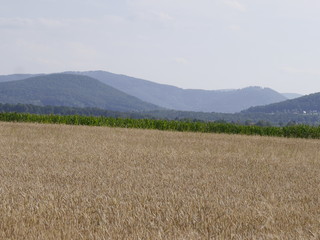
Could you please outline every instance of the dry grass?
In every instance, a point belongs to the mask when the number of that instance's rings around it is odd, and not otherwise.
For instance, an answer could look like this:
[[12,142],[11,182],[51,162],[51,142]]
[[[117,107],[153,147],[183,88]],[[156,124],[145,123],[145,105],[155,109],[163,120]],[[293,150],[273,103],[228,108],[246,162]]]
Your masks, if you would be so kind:
[[0,239],[320,239],[320,140],[305,140],[191,133],[163,132],[158,131],[74,126],[6,123],[0,123]]

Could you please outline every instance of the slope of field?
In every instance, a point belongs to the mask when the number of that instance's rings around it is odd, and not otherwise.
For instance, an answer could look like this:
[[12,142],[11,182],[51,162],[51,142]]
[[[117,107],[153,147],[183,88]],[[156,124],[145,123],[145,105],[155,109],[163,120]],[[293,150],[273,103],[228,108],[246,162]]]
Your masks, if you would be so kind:
[[159,109],[161,108],[152,104],[144,102],[137,98],[129,95],[90,77],[78,75],[66,74],[52,74],[33,77],[23,80],[13,81],[0,83],[0,103],[21,103],[45,106],[47,105],[56,106],[85,107],[93,107],[116,111],[142,111]]
[[320,140],[309,140],[192,133],[163,132],[159,131],[95,127],[17,123],[0,123],[0,239],[318,239],[320,235],[320,210],[319,206],[320,186]]

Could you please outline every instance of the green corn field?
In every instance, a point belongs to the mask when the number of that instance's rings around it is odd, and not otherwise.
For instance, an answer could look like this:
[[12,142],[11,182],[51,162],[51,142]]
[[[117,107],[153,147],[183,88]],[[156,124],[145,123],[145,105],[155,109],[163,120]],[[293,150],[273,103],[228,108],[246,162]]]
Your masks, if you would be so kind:
[[281,127],[270,127],[248,126],[226,123],[204,122],[177,121],[146,119],[130,119],[86,116],[72,115],[68,116],[54,115],[42,115],[23,113],[0,113],[0,121],[13,122],[32,122],[36,123],[59,124],[76,125],[99,126],[126,128],[152,129],[170,131],[191,132],[214,133],[236,134],[249,135],[272,136],[280,137],[301,138],[320,139],[320,127],[317,127],[305,125],[301,125]]

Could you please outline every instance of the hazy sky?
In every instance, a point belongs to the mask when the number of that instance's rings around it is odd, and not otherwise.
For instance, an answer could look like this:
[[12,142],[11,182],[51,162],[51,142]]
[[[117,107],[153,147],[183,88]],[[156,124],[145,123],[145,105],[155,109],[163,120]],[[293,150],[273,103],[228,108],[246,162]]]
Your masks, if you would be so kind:
[[315,0],[0,0],[0,74],[54,72],[70,70],[104,70],[186,88],[216,89],[239,88],[253,85],[257,86],[270,87],[281,92],[294,92],[303,93],[320,92],[320,0]]

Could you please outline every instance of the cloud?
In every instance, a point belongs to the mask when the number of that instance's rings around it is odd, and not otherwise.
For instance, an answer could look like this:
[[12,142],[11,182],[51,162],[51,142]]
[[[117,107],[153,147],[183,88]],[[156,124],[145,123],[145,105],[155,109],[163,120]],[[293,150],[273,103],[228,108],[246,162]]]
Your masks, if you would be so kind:
[[161,13],[155,13],[155,14],[160,20],[167,21],[171,21],[175,19],[167,13],[163,12],[159,12]]
[[0,28],[21,28],[29,26],[32,26],[33,22],[33,20],[26,18],[0,18]]
[[0,28],[25,28],[37,26],[50,27],[61,27],[65,25],[63,21],[59,20],[43,18],[35,18],[37,19],[29,18],[0,18]]
[[241,26],[237,25],[229,25],[228,28],[229,29],[235,32],[241,31]]
[[68,45],[68,50],[69,48],[72,52],[72,55],[77,57],[78,58],[88,59],[89,58],[94,58],[98,56],[99,55],[98,52],[93,46],[87,45],[81,42],[70,42]]
[[66,21],[57,20],[53,19],[41,18],[40,18],[35,21],[35,22],[40,25],[47,27],[62,27],[66,25],[65,22]]
[[285,66],[287,67],[282,67],[281,70],[287,73],[292,74],[300,74],[309,75],[320,76],[320,70],[313,69],[309,68],[307,69],[302,69],[291,67]]
[[178,57],[174,59],[175,62],[179,64],[185,65],[189,63],[187,59],[182,57]]
[[150,24],[170,24],[175,20],[173,16],[166,12],[162,11],[157,11],[141,10],[137,10],[135,11],[134,11],[131,17],[134,22],[142,22]]
[[236,0],[224,0],[224,3],[230,7],[242,12],[246,11],[246,7],[238,1]]

